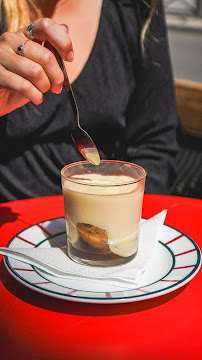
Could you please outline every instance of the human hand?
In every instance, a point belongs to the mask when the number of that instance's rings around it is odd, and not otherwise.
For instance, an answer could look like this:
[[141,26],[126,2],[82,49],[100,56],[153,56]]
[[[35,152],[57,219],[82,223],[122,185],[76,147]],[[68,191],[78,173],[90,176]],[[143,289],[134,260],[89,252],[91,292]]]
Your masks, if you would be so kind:
[[[33,21],[33,32],[34,40],[30,40],[30,35],[26,27],[21,28],[15,33],[5,32],[0,38],[0,117],[14,110],[31,101],[38,106],[43,100],[43,94],[49,90],[55,93],[60,93],[62,88],[64,77],[50,46],[44,47],[41,43],[46,42],[56,48],[60,54],[63,60],[69,61],[73,61],[73,52],[72,43],[68,33],[68,27],[64,25],[60,25],[48,18],[44,18]],[[18,52],[18,46],[26,40],[29,40],[24,43],[23,56],[20,56]]]

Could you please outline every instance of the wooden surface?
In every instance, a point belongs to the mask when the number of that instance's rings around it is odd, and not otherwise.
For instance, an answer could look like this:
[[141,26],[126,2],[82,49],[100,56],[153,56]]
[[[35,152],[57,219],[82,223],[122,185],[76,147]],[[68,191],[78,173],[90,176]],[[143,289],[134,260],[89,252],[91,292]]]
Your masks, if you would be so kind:
[[176,95],[178,114],[183,128],[185,133],[186,134],[198,137],[202,137],[202,83],[193,82],[185,80],[179,79],[175,79],[175,83]]

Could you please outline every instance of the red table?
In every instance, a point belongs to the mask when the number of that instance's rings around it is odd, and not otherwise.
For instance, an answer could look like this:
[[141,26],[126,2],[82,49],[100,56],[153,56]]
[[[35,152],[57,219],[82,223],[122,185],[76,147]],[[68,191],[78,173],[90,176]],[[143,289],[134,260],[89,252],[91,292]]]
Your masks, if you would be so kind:
[[[149,300],[125,304],[108,304],[104,305],[90,304],[85,304],[61,300],[40,294],[24,286],[15,280],[7,271],[2,260],[0,266],[0,359],[38,360],[42,359],[57,360],[63,359],[102,360],[128,360],[133,359],[142,360],[165,359],[179,360],[202,359],[201,325],[202,321],[201,311],[202,297],[202,272],[200,271],[193,280],[183,287],[171,293]],[[2,204],[0,206],[0,246],[5,246],[14,235],[33,224],[64,215],[63,202],[62,196],[48,197],[24,200]],[[143,217],[148,218],[162,210],[168,208],[166,223],[187,234],[202,248],[202,200],[195,199],[155,195],[144,195]]]

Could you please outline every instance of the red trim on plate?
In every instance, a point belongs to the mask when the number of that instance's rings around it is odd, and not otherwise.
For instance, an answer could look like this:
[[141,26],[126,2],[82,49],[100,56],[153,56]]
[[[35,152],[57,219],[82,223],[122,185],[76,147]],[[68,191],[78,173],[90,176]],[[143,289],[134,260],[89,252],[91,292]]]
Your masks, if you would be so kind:
[[77,292],[79,290],[73,290],[69,292],[66,294],[70,295]]
[[105,292],[106,296],[106,298],[112,298],[111,294],[109,293],[111,292]]
[[35,285],[39,285],[51,283],[50,281],[45,281],[47,282],[40,282],[32,283]]
[[36,244],[33,243],[23,238],[18,235],[15,237],[31,245],[35,246]]
[[197,250],[196,249],[193,249],[189,250],[185,252],[177,254],[173,254],[176,256],[174,257],[179,256],[192,252]]
[[181,280],[170,280],[162,279],[159,281],[168,282],[177,282]]
[[139,289],[135,289],[143,293],[148,293],[148,291],[138,288]]
[[13,268],[14,270],[23,271],[34,271],[34,269],[30,269],[18,268]]
[[181,235],[180,235],[177,237],[171,240],[164,244],[167,245],[175,241],[184,236],[182,233]]
[[49,236],[53,235],[40,224],[37,224],[38,227]]
[[182,269],[186,268],[195,267],[196,265],[197,264],[193,265],[189,265],[180,267],[175,267],[172,269]]

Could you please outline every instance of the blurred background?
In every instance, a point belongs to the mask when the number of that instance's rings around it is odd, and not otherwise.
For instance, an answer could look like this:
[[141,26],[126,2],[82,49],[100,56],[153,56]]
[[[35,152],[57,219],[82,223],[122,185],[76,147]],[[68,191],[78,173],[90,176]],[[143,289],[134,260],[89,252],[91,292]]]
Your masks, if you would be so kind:
[[187,79],[193,81],[202,82],[202,0],[163,0],[165,9],[169,33],[170,47],[174,71],[174,75],[179,78]]
[[176,158],[177,177],[173,186],[170,192],[171,195],[192,197],[202,199],[202,0],[163,0],[165,9],[167,22],[171,56],[175,81],[175,85],[178,115],[180,124],[179,129],[180,150]]

